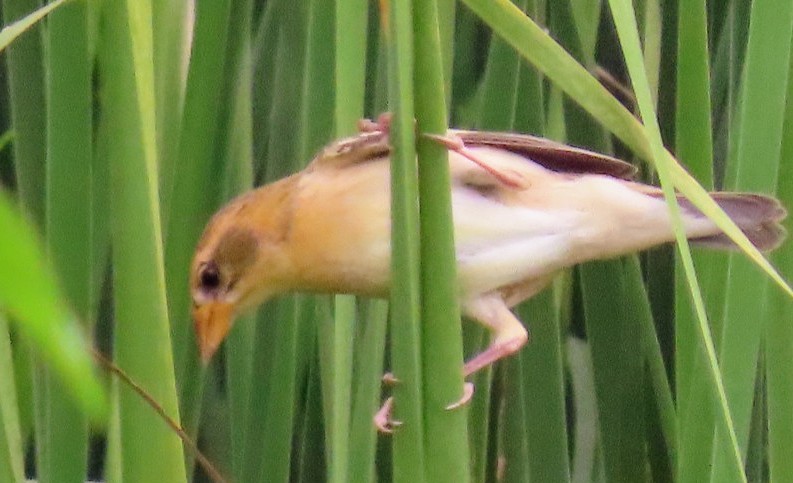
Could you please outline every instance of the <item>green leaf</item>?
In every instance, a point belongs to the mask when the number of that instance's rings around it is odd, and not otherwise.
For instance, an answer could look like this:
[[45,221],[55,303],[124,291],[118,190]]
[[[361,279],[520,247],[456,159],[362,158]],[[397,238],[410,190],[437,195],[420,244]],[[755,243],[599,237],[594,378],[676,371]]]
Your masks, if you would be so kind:
[[104,392],[92,371],[92,366],[85,335],[73,314],[69,311],[50,267],[45,264],[41,247],[32,229],[12,207],[6,195],[0,192],[0,232],[5,234],[0,242],[0,305],[11,317],[22,335],[31,340],[38,353],[61,377],[64,385],[79,402],[82,408],[94,418],[101,418],[105,414],[107,401]]
[[[139,0],[115,0],[104,4],[102,47],[99,51],[103,97],[101,102],[104,141],[111,171],[114,311],[114,361],[161,405],[167,415],[179,422],[172,349],[165,291],[162,232],[158,191],[158,178],[151,23],[151,3]],[[176,483],[187,481],[181,440],[131,388],[119,385],[117,389],[117,418],[110,436],[110,447],[119,450],[120,454],[111,452],[112,465],[108,471],[126,481],[168,480]]]
[[[46,32],[47,100],[47,168],[45,229],[50,256],[57,271],[70,305],[87,328],[93,326],[93,256],[95,252],[92,245],[93,198],[92,161],[93,154],[92,83],[91,76],[93,61],[89,54],[88,35],[88,11],[85,3],[72,3],[50,15]],[[35,377],[37,474],[40,481],[81,483],[85,480],[88,448],[88,427],[86,419],[51,372],[39,366]]]
[[15,381],[12,364],[10,339],[7,321],[4,316],[0,313],[0,477],[5,481],[20,483],[25,481],[23,470],[23,462],[25,450],[22,441],[20,430]]
[[0,51],[4,50],[11,42],[24,33],[51,12],[71,0],[56,0],[34,11],[25,17],[11,24],[4,27],[0,32]]

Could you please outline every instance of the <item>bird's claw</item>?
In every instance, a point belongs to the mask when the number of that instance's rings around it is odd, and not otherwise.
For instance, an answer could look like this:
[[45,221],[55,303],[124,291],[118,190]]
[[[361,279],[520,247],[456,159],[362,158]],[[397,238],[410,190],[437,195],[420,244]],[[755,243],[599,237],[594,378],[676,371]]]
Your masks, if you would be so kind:
[[401,381],[401,380],[396,377],[392,372],[388,372],[384,374],[383,375],[381,379],[384,384],[388,386],[394,386],[402,382]]
[[[393,397],[388,397],[382,406],[374,415],[373,420],[375,426],[379,432],[387,434],[392,434],[395,428],[400,426],[403,422],[390,419],[393,406]],[[402,382],[391,372],[387,372],[382,377],[382,382],[388,386],[393,386]]]
[[461,398],[457,401],[445,407],[446,410],[454,410],[459,408],[467,404],[471,399],[473,395],[474,391],[474,384],[470,382],[465,382],[463,388],[463,394]]
[[387,434],[393,434],[394,429],[402,425],[402,421],[392,420],[391,417],[391,413],[393,406],[393,397],[389,397],[373,417],[373,421],[375,426],[379,432]]
[[[373,422],[378,431],[385,434],[392,434],[394,430],[403,424],[401,421],[391,419],[391,415],[393,408],[394,400],[393,396],[387,398],[381,407],[373,417]],[[459,400],[445,407],[446,410],[455,410],[467,404],[472,398],[474,391],[474,387],[473,383],[465,382],[463,388],[463,394]],[[383,377],[384,382],[391,381],[398,383],[399,381],[390,373],[386,373]]]
[[376,120],[366,119],[360,119],[357,125],[359,132],[364,133],[376,132],[387,133],[390,131],[390,127],[392,116],[391,112],[385,112],[380,114]]

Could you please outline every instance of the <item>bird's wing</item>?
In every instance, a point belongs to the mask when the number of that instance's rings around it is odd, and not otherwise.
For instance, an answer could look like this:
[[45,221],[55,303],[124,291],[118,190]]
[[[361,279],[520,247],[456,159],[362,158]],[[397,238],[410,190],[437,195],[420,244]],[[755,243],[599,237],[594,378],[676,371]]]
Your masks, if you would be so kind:
[[633,165],[618,159],[602,154],[563,144],[539,137],[523,134],[496,132],[453,130],[449,133],[458,137],[469,147],[490,147],[506,150],[527,158],[548,169],[557,172],[580,174],[600,174],[628,180],[633,178],[637,170]]
[[[491,148],[507,151],[532,161],[547,169],[556,172],[575,174],[600,174],[628,180],[633,178],[637,169],[630,164],[609,156],[530,135],[512,133],[458,130],[450,130],[449,134],[453,137],[459,138],[467,148]],[[323,148],[310,164],[309,169],[340,168],[385,157],[391,152],[387,131],[366,131],[353,136],[336,141]],[[503,174],[483,163],[483,168],[489,171],[507,185],[517,183],[507,174]],[[478,159],[472,162],[480,164]]]

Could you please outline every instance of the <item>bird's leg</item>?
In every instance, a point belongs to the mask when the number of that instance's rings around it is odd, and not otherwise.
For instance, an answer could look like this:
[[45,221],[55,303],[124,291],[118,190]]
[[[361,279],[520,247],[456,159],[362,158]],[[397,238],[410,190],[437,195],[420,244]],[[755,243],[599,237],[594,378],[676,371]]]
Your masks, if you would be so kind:
[[[432,134],[426,133],[425,136],[430,139],[434,140],[448,149],[457,153],[473,162],[495,177],[506,186],[517,189],[524,188],[526,183],[523,178],[512,172],[499,170],[481,158],[473,151],[466,146],[463,140],[459,136],[452,133],[447,133],[446,135]],[[390,133],[390,128],[392,116],[391,112],[386,112],[379,115],[376,121],[368,119],[362,119],[358,121],[358,130],[362,133]]]
[[[490,294],[465,303],[463,307],[465,314],[486,327],[492,333],[492,340],[490,344],[485,350],[466,362],[463,369],[464,378],[493,363],[518,351],[527,342],[529,337],[528,332],[521,322],[512,314],[504,300],[500,294]],[[389,397],[374,417],[374,423],[378,430],[384,433],[392,433],[394,428],[401,425],[400,421],[391,420],[390,416],[393,406],[393,397]],[[474,385],[466,381],[463,391],[463,396],[457,401],[447,406],[447,410],[457,409],[470,401],[474,391]],[[383,376],[383,382],[390,384],[397,380],[390,372]],[[532,293],[536,292],[536,288],[532,285]]]
[[[489,294],[464,304],[464,313],[489,329],[492,335],[492,340],[490,344],[485,350],[466,362],[463,369],[463,376],[467,377],[499,360],[516,352],[528,341],[528,332],[523,325],[511,312],[500,294]],[[446,409],[450,410],[458,408],[466,404],[473,395],[474,387],[472,383],[466,382],[463,395],[460,400],[447,406]]]
[[466,377],[495,362],[518,351],[527,342],[529,337],[528,332],[521,322],[513,315],[500,295],[492,294],[464,304],[464,309],[466,314],[489,329],[492,335],[492,341],[486,349],[465,363],[463,372]]
[[444,135],[430,134],[423,135],[439,143],[451,151],[455,152],[476,164],[493,176],[506,186],[515,189],[521,189],[526,187],[526,180],[521,177],[516,173],[497,169],[486,161],[479,157],[477,153],[468,148],[460,137],[452,133]]

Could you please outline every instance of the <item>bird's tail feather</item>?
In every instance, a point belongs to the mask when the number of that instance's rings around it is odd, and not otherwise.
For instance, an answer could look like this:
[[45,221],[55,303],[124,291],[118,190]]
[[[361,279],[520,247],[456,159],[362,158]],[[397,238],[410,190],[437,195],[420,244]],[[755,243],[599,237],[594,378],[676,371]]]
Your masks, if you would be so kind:
[[[753,244],[761,251],[769,251],[779,247],[786,235],[786,230],[779,224],[787,215],[785,208],[774,198],[767,196],[756,194],[720,192],[710,194],[716,202],[744,233]],[[722,233],[689,239],[692,243],[710,248],[728,250],[737,248],[730,238]],[[700,217],[705,216],[689,201],[679,196],[680,207],[688,214]]]

